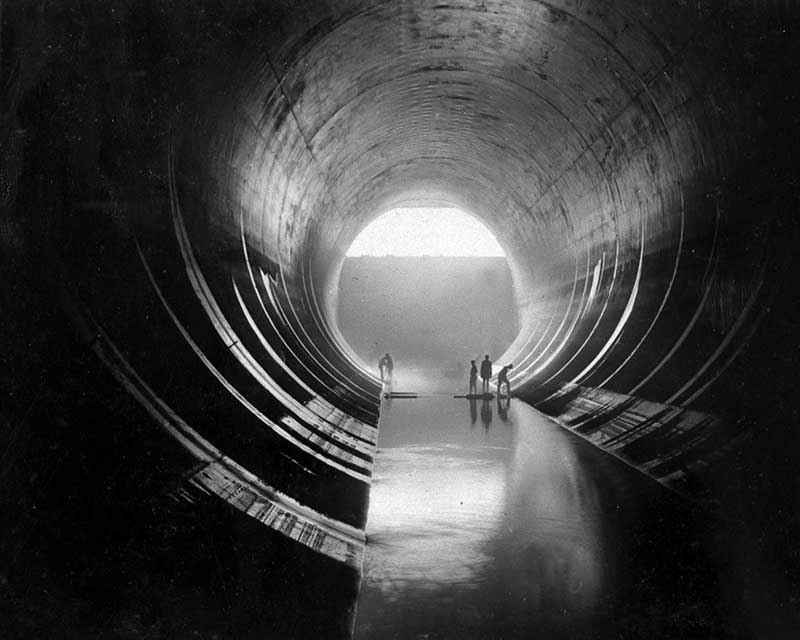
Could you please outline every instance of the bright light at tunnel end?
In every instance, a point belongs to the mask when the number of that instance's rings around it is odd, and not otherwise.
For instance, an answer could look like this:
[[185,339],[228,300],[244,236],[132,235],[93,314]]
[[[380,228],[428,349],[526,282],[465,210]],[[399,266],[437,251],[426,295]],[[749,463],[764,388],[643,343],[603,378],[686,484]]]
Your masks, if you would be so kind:
[[394,208],[371,222],[360,234],[347,251],[347,257],[370,256],[441,256],[506,257],[504,252],[491,232],[474,217],[458,209],[434,207]]

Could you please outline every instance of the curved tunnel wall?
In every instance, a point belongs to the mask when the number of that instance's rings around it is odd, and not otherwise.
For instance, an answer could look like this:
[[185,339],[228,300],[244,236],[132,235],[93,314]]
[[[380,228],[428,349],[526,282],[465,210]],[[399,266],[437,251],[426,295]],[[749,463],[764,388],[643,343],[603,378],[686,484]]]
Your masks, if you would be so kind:
[[[353,569],[360,566],[369,482],[377,436],[378,384],[348,357],[329,310],[346,246],[372,218],[395,204],[411,201],[455,204],[482,218],[508,252],[520,306],[520,337],[503,358],[514,360],[516,393],[572,429],[655,477],[693,495],[725,495],[714,469],[735,470],[743,479],[765,464],[774,472],[751,492],[783,486],[775,505],[793,500],[795,488],[779,475],[794,457],[793,410],[782,393],[796,362],[791,315],[797,296],[786,281],[795,257],[795,41],[796,11],[784,3],[565,2],[430,2],[244,3],[239,6],[145,3],[109,8],[8,8],[3,15],[4,136],[10,152],[4,164],[6,243],[14,282],[7,288],[14,326],[42,353],[67,343],[76,354],[42,370],[66,379],[64,396],[89,388],[92,410],[52,397],[56,412],[115,418],[161,433],[133,443],[110,475],[125,476],[127,468],[159,468],[146,493],[156,503],[166,494],[182,501],[209,494],[272,530]],[[25,371],[38,367],[19,343],[5,350],[18,362],[28,362],[11,381],[18,389],[10,415],[25,416]],[[53,300],[59,300],[86,346],[76,344]],[[126,400],[96,382],[110,372]],[[103,366],[76,367],[91,351]],[[743,462],[742,443],[763,443]],[[58,387],[44,373],[32,388]],[[22,420],[36,431],[44,415]]]
[[[756,105],[774,91],[771,76],[762,74],[753,57],[780,54],[753,49],[760,36],[735,4],[709,8],[626,5],[560,7],[545,3],[453,5],[355,3],[317,17],[317,22],[249,55],[230,93],[221,119],[218,103],[208,111],[208,146],[202,146],[192,167],[212,165],[199,181],[221,181],[223,206],[206,206],[215,227],[242,233],[289,278],[310,279],[300,287],[313,314],[330,315],[325,296],[335,289],[344,249],[371,218],[402,199],[442,201],[465,207],[486,220],[508,251],[520,300],[521,335],[504,358],[516,360],[515,383],[521,394],[553,413],[575,408],[575,385],[612,392],[584,402],[590,414],[603,407],[609,418],[637,396],[654,402],[644,412],[658,431],[667,417],[679,431],[694,428],[698,420],[708,432],[696,444],[712,439],[719,424],[704,412],[677,419],[681,409],[696,407],[715,415],[726,410],[709,395],[761,319],[773,284],[772,272],[783,267],[770,191],[742,197],[737,181],[764,172],[752,149],[769,147],[774,131]],[[730,59],[732,30],[751,53],[742,60]],[[779,48],[781,22],[761,24]],[[670,474],[692,462],[689,457],[669,465]],[[570,418],[576,424],[588,418],[587,412]],[[666,455],[662,441],[653,459]]]

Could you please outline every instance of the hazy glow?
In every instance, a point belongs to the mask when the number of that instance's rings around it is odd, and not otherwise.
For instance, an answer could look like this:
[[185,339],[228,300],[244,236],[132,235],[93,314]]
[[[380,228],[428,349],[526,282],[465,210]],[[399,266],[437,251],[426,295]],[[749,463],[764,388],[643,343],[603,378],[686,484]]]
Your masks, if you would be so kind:
[[506,256],[493,235],[475,218],[457,209],[425,207],[421,208],[400,208],[391,210],[377,218],[364,229],[349,248],[346,256],[383,256],[387,255],[402,256]]

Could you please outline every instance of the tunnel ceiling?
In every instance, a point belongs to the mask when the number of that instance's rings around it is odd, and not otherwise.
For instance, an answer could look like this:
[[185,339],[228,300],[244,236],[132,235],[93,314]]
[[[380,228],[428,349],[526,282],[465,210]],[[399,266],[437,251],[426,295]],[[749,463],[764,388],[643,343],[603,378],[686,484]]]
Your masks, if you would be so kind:
[[[369,219],[404,198],[429,197],[453,202],[483,217],[514,256],[542,255],[537,271],[573,267],[573,259],[591,245],[622,243],[623,259],[634,257],[640,241],[640,222],[644,218],[647,252],[674,245],[682,232],[703,233],[713,222],[713,216],[692,215],[689,230],[683,230],[685,200],[712,174],[726,149],[703,149],[714,144],[720,116],[711,93],[715,61],[701,58],[716,11],[660,3],[487,2],[458,4],[405,2],[401,3],[339,3],[294,26],[283,40],[255,43],[266,48],[242,71],[235,87],[237,126],[218,122],[225,144],[235,148],[237,170],[231,189],[239,191],[244,180],[252,191],[244,197],[254,238],[270,243],[272,234],[285,237],[287,228],[264,229],[262,218],[281,219],[270,207],[296,208],[288,234],[310,234],[322,255],[339,255]],[[264,193],[285,193],[279,204],[265,203]],[[711,139],[697,137],[701,126]]]
[[[656,295],[670,295],[682,254],[693,239],[714,237],[719,224],[738,224],[733,215],[721,218],[714,194],[741,168],[742,151],[758,134],[758,120],[750,117],[763,79],[745,59],[731,70],[731,39],[745,35],[735,5],[649,2],[482,2],[455,4],[425,2],[298,5],[269,27],[278,39],[256,29],[230,64],[218,67],[218,80],[200,94],[198,107],[206,124],[189,175],[192,185],[206,182],[218,185],[207,211],[233,245],[241,222],[254,247],[289,273],[309,268],[317,283],[317,293],[334,291],[344,250],[368,221],[390,207],[410,200],[452,203],[482,217],[507,251],[517,285],[521,326],[531,331],[542,310],[535,302],[548,292],[564,286],[599,262],[634,270],[643,256],[662,252],[673,271]],[[529,346],[524,332],[514,353]],[[333,302],[329,299],[322,305],[330,316]],[[186,139],[197,135],[192,121]]]

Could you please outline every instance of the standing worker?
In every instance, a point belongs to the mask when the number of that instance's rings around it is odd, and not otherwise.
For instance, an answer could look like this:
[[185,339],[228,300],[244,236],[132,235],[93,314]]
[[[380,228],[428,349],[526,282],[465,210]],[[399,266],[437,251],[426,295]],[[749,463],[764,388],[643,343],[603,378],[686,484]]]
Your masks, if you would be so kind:
[[477,383],[478,371],[475,360],[471,360],[470,363],[471,365],[469,375],[469,395],[477,395]]
[[393,367],[393,361],[389,353],[387,353],[380,359],[379,363],[380,377],[382,382],[387,381],[391,381],[392,377]]
[[483,393],[485,394],[489,392],[489,382],[492,376],[492,363],[487,354],[481,364],[480,371],[480,375],[482,379],[483,383]]
[[510,384],[507,375],[508,371],[513,368],[513,364],[509,364],[503,367],[502,367],[498,375],[497,382],[497,396],[499,401],[501,392],[501,388],[504,383],[506,387],[506,394],[510,399]]

